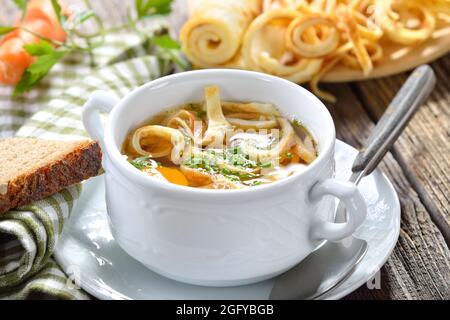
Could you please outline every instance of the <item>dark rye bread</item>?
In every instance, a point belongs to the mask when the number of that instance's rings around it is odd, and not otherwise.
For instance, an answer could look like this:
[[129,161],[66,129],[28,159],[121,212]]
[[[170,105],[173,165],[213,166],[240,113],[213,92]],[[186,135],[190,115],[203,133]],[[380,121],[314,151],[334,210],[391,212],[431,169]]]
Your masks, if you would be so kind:
[[0,214],[12,209],[47,197],[60,191],[64,188],[82,181],[98,174],[101,168],[101,161],[102,157],[101,150],[97,142],[88,140],[78,141],[56,141],[32,138],[9,138],[0,140]]

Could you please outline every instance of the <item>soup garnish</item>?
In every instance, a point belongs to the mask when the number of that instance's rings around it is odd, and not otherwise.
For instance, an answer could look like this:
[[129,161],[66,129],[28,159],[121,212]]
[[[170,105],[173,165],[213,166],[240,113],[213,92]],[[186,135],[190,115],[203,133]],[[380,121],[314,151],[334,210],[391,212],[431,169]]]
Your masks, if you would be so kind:
[[156,179],[184,186],[211,189],[239,189],[253,187],[274,182],[287,177],[303,169],[317,158],[317,146],[311,134],[298,120],[288,121],[273,105],[253,102],[247,103],[220,101],[220,89],[216,86],[205,87],[205,101],[201,103],[191,103],[160,113],[145,124],[134,130],[129,134],[123,145],[123,152],[134,167]]

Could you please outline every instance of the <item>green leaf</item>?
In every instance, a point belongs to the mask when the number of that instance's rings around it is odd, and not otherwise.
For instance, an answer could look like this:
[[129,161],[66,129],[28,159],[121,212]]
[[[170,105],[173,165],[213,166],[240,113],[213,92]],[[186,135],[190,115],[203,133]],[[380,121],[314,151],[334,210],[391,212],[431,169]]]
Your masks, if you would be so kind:
[[13,1],[20,10],[25,11],[27,4],[27,0],[13,0]]
[[187,70],[190,66],[186,59],[182,56],[179,43],[167,35],[161,35],[163,36],[158,36],[151,39],[151,43],[156,46],[157,50],[156,52],[157,56],[166,60],[171,60],[183,70]]
[[24,16],[25,16],[27,4],[27,0],[13,0],[17,7],[21,10],[22,14],[21,16],[21,20],[23,20]]
[[0,26],[0,35],[3,35],[15,30],[16,28],[17,27],[4,26]]
[[53,66],[65,56],[69,51],[67,50],[62,50],[58,51],[54,50],[50,53],[38,56],[37,60],[27,68],[19,83],[17,84],[13,93],[13,96],[17,96],[29,90],[34,86],[39,83],[42,78],[46,76]]
[[62,10],[58,0],[51,0],[51,3],[55,13],[62,28],[63,27],[64,27],[67,21],[67,17],[66,16],[62,14]]
[[51,3],[54,11],[59,21],[61,22],[61,7],[58,1],[59,0],[51,0]]
[[161,35],[163,36],[158,36],[153,38],[153,43],[159,47],[161,48],[168,49],[174,49],[179,50],[180,48],[180,46],[178,42],[167,35]]
[[23,48],[29,53],[34,56],[39,56],[51,54],[55,51],[54,47],[48,42],[44,40],[39,41],[41,42],[30,44],[24,45]]
[[135,3],[135,7],[138,18],[141,18],[143,16],[144,6],[145,5],[144,0],[136,0]]
[[170,13],[172,0],[136,0],[135,5],[138,19],[148,16],[157,15],[161,15]]

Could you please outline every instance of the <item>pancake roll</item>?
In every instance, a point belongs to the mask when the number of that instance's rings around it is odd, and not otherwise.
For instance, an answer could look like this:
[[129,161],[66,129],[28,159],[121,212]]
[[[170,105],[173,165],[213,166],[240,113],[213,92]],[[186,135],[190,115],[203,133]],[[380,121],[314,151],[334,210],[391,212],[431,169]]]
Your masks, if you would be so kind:
[[239,59],[239,51],[245,31],[253,20],[261,12],[261,0],[187,0],[189,13],[189,19],[184,25],[180,33],[180,38],[183,50],[195,67],[204,68],[222,66],[229,66],[237,63]]

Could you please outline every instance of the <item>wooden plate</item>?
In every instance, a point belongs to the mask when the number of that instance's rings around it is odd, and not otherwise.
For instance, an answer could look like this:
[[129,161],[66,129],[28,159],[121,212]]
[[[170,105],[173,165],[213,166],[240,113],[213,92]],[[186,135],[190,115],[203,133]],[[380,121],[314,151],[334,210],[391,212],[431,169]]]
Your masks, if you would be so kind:
[[[429,63],[441,57],[450,52],[450,26],[440,25],[429,40],[414,46],[402,46],[391,42],[381,43],[384,51],[382,60],[378,61],[370,75],[366,77],[361,71],[352,69],[345,66],[339,65],[334,68],[321,78],[321,82],[346,82],[366,80],[388,76],[396,74],[410,70],[422,64]],[[175,37],[179,34],[182,26],[188,18],[186,7],[186,0],[175,0],[173,6],[173,10],[169,20],[170,26]]]
[[352,69],[339,65],[334,68],[321,79],[322,82],[345,82],[372,79],[397,74],[414,68],[419,65],[429,63],[450,52],[450,26],[436,30],[431,38],[426,42],[413,46],[402,46],[391,43],[383,43],[382,45],[384,52],[383,59],[376,64],[374,69],[369,76],[365,77],[361,71]]

